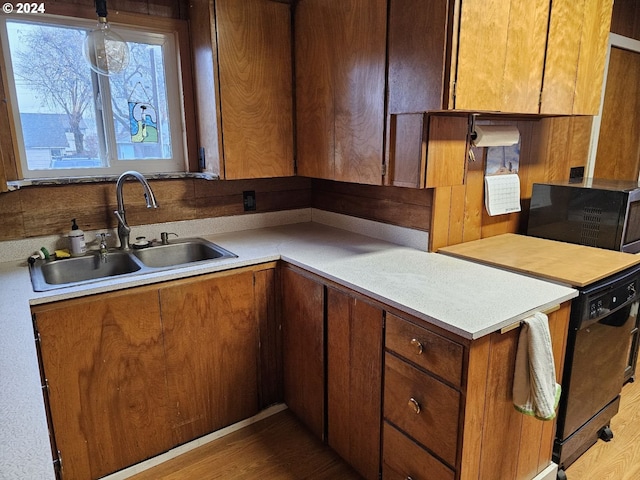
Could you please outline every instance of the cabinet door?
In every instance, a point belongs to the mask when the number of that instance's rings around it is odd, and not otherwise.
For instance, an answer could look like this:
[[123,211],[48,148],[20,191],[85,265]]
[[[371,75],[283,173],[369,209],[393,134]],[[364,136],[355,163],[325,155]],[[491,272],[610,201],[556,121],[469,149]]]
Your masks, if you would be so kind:
[[224,147],[224,178],[237,179],[289,176],[294,175],[293,150],[293,103],[290,5],[266,0],[215,0],[215,17],[217,34],[220,88],[222,138]]
[[183,443],[253,415],[258,411],[257,379],[259,342],[254,306],[253,285],[253,272],[247,271],[241,273],[212,277],[205,279],[189,279],[160,289],[160,296],[167,370],[167,380],[169,403],[172,409],[171,427],[177,444]]
[[385,90],[387,4],[385,0],[306,0],[296,5],[295,17],[297,165],[299,175],[368,184],[381,184],[382,178]]
[[607,45],[613,6],[613,0],[554,0],[552,4],[547,52],[545,64],[544,83],[540,113],[551,114],[597,115],[599,110]]
[[377,480],[379,475],[380,457],[382,358],[382,333],[383,313],[381,309],[333,288],[328,288],[327,299],[327,352],[328,444],[366,479]]
[[39,333],[41,360],[44,374],[49,384],[48,395],[56,443],[61,453],[63,477],[67,479],[81,479],[98,478],[167,450],[174,446],[169,427],[160,310],[157,292],[152,289],[137,293],[108,294],[36,309],[36,328]]
[[454,109],[527,113],[538,113],[539,98],[542,86],[550,0],[536,0],[530,1],[514,0],[506,1],[466,0],[461,4],[459,35],[457,53],[453,60],[457,62],[455,80]]
[[293,269],[286,267],[281,270],[283,349],[284,381],[284,392],[285,402],[293,413],[308,426],[313,433],[320,438],[324,438],[325,407],[324,398],[324,386],[325,382],[324,363],[324,286]]

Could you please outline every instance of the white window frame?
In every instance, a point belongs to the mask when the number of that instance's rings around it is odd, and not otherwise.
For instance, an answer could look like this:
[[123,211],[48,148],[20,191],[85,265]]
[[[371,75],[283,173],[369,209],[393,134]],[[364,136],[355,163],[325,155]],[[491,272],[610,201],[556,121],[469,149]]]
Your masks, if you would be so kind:
[[[19,110],[9,47],[6,22],[13,20],[30,23],[55,25],[93,29],[98,24],[96,20],[49,15],[23,15],[13,14],[0,17],[0,35],[3,51],[8,80],[9,108],[16,141],[16,152],[19,158],[17,164],[20,176],[24,181],[42,179],[63,179],[81,177],[102,177],[119,174],[128,170],[136,170],[144,174],[165,173],[181,173],[188,172],[186,127],[179,44],[176,31],[168,29],[153,29],[136,27],[110,23],[111,28],[127,41],[139,42],[159,45],[163,46],[163,58],[169,115],[172,152],[172,159],[118,160],[112,121],[103,122],[107,144],[102,147],[109,158],[110,167],[94,168],[31,170],[28,169]],[[103,116],[112,116],[108,77],[94,74],[103,99]],[[97,121],[99,130],[102,126]]]

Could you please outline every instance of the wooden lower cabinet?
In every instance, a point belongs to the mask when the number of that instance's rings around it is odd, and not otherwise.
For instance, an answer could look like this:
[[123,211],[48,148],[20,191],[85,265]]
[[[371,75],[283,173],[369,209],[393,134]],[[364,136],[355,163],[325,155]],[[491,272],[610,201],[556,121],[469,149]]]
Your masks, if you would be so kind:
[[328,444],[367,480],[375,480],[379,479],[380,460],[381,402],[383,325],[384,312],[381,307],[365,302],[362,298],[334,288],[327,288],[327,390]]
[[325,439],[325,394],[324,313],[324,285],[299,269],[286,266],[281,270],[282,326],[284,379],[284,400],[291,411],[319,438]]
[[62,458],[62,480],[81,480],[98,478],[141,461],[254,414],[268,401],[278,401],[278,377],[263,378],[273,370],[270,366],[263,367],[260,358],[277,363],[277,354],[260,350],[260,338],[268,338],[278,327],[274,313],[274,263],[267,267],[258,267],[204,276],[33,307],[35,329],[39,338],[41,368],[48,390],[49,420],[55,444]]

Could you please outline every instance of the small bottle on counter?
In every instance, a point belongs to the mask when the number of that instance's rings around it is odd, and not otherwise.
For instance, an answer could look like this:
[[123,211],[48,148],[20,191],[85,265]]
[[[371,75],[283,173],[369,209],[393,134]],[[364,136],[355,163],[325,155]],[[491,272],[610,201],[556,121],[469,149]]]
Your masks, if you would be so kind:
[[75,217],[72,221],[72,226],[71,230],[68,235],[70,242],[70,255],[76,257],[85,255],[86,251],[86,245],[83,231],[79,229],[78,224],[77,226]]

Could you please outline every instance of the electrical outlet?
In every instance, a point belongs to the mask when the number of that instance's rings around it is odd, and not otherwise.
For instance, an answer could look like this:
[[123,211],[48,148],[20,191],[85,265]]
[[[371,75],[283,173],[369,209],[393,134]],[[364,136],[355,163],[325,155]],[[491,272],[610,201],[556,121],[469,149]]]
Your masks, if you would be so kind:
[[584,166],[579,166],[581,167],[571,167],[570,169],[569,182],[572,183],[579,183],[583,181],[585,168]]
[[255,211],[256,209],[256,200],[255,191],[243,191],[243,199],[244,211]]

